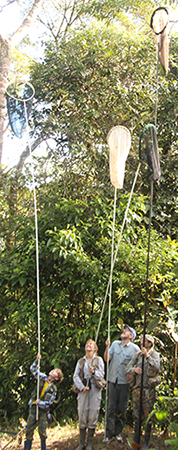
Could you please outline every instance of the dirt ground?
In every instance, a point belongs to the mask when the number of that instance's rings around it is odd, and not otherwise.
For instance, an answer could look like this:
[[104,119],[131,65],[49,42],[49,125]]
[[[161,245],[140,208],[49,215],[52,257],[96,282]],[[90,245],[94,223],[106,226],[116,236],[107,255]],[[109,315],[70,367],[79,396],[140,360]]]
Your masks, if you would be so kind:
[[[74,450],[77,448],[79,440],[78,430],[77,426],[73,425],[67,425],[63,427],[57,425],[48,429],[47,433],[48,437],[46,442],[47,446],[47,450]],[[104,429],[101,425],[96,431],[93,441],[93,450],[126,450],[133,449],[132,443],[133,441],[133,429],[126,426],[122,434],[123,438],[123,443],[118,443],[115,439],[111,440],[108,444],[103,444],[102,440],[104,436]],[[12,437],[9,435],[1,433],[0,436],[0,449],[12,449],[23,450],[25,437],[24,432],[15,439],[11,441]],[[168,444],[166,447],[164,442],[166,438],[164,435],[159,435],[154,430],[150,442],[150,449],[163,450],[168,450],[171,448]],[[41,448],[40,444],[40,440],[36,429],[34,436],[32,450],[38,450]],[[143,437],[141,437],[141,444],[143,441]]]

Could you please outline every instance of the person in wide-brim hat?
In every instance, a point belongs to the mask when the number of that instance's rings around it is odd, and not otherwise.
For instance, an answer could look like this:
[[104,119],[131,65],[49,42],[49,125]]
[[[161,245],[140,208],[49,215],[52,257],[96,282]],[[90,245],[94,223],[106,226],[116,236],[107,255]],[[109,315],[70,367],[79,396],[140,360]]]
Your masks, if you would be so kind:
[[[154,337],[146,333],[145,338],[145,345],[143,348],[143,336],[141,339],[141,351],[135,354],[127,366],[126,369],[127,374],[134,377],[133,396],[133,414],[135,422],[134,442],[138,444],[139,443],[140,423],[139,425],[140,409],[140,391],[142,375],[142,367],[144,368],[143,375],[142,407],[141,416],[141,423],[145,422],[150,414],[154,407],[155,399],[155,388],[160,382],[160,357],[159,353],[155,351],[154,346]],[[144,443],[142,449],[147,450],[149,447],[149,443],[151,431],[151,418],[146,425],[144,440]],[[143,364],[143,355],[144,357],[144,367]]]

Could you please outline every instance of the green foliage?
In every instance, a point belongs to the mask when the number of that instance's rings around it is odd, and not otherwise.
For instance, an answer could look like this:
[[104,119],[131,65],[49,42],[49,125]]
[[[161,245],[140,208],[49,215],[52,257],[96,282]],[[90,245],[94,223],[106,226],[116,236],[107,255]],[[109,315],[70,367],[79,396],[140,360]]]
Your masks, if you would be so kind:
[[[33,117],[35,128],[35,137],[42,135],[53,138],[54,144],[49,156],[53,158],[61,166],[60,160],[66,159],[66,183],[70,183],[70,170],[76,172],[77,188],[83,178],[83,172],[87,170],[90,183],[97,171],[98,176],[96,183],[107,192],[109,188],[109,178],[103,168],[108,166],[108,149],[106,145],[107,132],[115,125],[120,124],[128,127],[132,134],[132,147],[128,158],[125,179],[125,189],[129,192],[133,179],[129,176],[137,166],[138,160],[138,146],[139,136],[144,126],[150,122],[154,122],[155,111],[156,79],[156,59],[155,48],[152,34],[147,35],[144,31],[139,31],[137,24],[132,23],[132,33],[128,32],[126,25],[121,21],[120,26],[111,24],[107,26],[100,22],[93,22],[88,26],[76,32],[70,32],[70,38],[62,39],[56,49],[56,43],[52,42],[46,45],[44,57],[38,64],[32,64],[31,79],[36,91],[36,102]],[[170,50],[169,72],[166,78],[161,78],[158,103],[158,141],[160,154],[161,174],[160,187],[156,185],[153,214],[153,221],[155,229],[165,238],[168,234],[173,238],[177,239],[177,228],[176,224],[177,206],[177,123],[175,119],[177,115],[177,67],[176,60],[178,48],[177,38],[171,37],[169,46]],[[149,189],[147,167],[143,164],[140,171],[141,175],[139,182],[140,193],[147,196]]]
[[177,395],[178,393],[176,390],[173,397],[169,396],[163,396],[159,397],[159,400],[155,406],[155,408],[150,414],[147,420],[148,421],[154,415],[155,415],[155,419],[162,425],[162,429],[168,428],[169,425],[171,436],[170,434],[170,438],[165,440],[165,446],[169,445],[174,450],[178,449],[177,448],[178,442],[178,425],[177,421],[178,407],[178,399]]
[[[108,131],[117,121],[130,127],[141,131],[140,126],[145,123],[145,118],[150,121],[153,116],[152,104],[148,105],[152,90],[153,79],[156,73],[156,68],[148,71],[148,61],[153,64],[155,56],[153,50],[153,40],[144,38],[137,33],[131,35],[121,26],[118,30],[118,26],[104,26],[97,22],[77,33],[73,33],[67,41],[63,40],[60,44],[60,50],[56,51],[55,44],[47,44],[44,60],[40,63],[34,65],[32,72],[32,82],[35,87],[38,104],[48,103],[47,110],[45,107],[37,114],[36,131],[50,129],[56,135],[59,127],[62,141],[67,138],[69,149],[73,144],[76,152],[78,144],[91,145],[104,143]],[[69,116],[72,120],[72,130],[70,125]],[[140,81],[144,76],[144,84]]]
[[[65,374],[63,384],[59,387],[62,392],[61,401],[54,413],[58,419],[71,417],[76,418],[76,400],[72,390],[72,376],[77,359],[83,355],[85,342],[88,337],[95,338],[106,288],[110,272],[110,258],[112,231],[113,199],[105,195],[99,185],[96,191],[97,171],[88,179],[88,173],[83,172],[82,177],[78,180],[75,172],[70,172],[69,182],[64,189],[65,171],[55,167],[51,175],[42,170],[43,164],[37,161],[36,172],[38,183],[37,195],[39,240],[41,337],[42,369],[47,372],[54,366],[60,366]],[[32,190],[29,189],[31,176],[28,168],[19,178],[10,176],[7,185],[7,198],[1,193],[1,241],[0,280],[1,303],[0,314],[2,375],[3,379],[3,393],[1,401],[1,410],[6,411],[7,417],[23,415],[27,413],[27,403],[34,383],[29,373],[29,367],[37,353],[37,320],[34,211]],[[145,225],[146,197],[134,193],[124,234],[119,249],[113,274],[111,339],[117,338],[120,331],[118,324],[118,318],[129,324],[134,322],[138,335],[142,334],[148,233]],[[165,372],[170,379],[170,390],[172,366],[167,362],[170,355],[170,340],[165,335],[165,313],[167,309],[167,295],[172,305],[176,304],[177,294],[173,281],[175,277],[174,268],[177,264],[178,255],[176,242],[169,238],[162,240],[156,231],[152,230],[150,257],[150,285],[148,315],[148,321],[156,333],[158,345],[164,340],[165,364]],[[128,199],[128,193],[118,193],[115,238],[117,243]],[[107,301],[99,335],[99,354],[103,355],[105,338],[107,337],[108,303]],[[161,389],[167,381],[166,376]]]
[[173,439],[173,436],[171,439],[165,440],[165,446],[170,445],[173,450],[176,450],[178,446],[178,424],[174,423],[172,423],[171,426],[171,432],[175,434],[176,435]]

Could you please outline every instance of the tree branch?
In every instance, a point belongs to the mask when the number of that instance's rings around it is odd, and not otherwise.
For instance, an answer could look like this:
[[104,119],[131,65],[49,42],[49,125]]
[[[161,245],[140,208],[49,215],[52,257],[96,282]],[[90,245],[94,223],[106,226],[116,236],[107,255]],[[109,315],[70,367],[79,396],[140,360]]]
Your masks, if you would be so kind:
[[[20,156],[20,158],[18,164],[16,166],[16,171],[19,172],[23,169],[23,166],[25,161],[29,155],[29,147],[27,146],[25,150],[24,150]],[[45,140],[49,138],[44,136],[43,132],[36,140],[36,141],[32,143],[31,148],[31,152],[34,152],[39,145]]]
[[4,8],[10,5],[16,1],[17,0],[12,0],[7,3],[1,6],[0,11],[1,12],[2,12]]
[[34,0],[33,5],[27,16],[23,21],[19,28],[12,34],[10,38],[11,46],[16,46],[23,38],[26,34],[27,33],[26,28],[29,27],[36,17],[39,9],[43,1],[44,0]]

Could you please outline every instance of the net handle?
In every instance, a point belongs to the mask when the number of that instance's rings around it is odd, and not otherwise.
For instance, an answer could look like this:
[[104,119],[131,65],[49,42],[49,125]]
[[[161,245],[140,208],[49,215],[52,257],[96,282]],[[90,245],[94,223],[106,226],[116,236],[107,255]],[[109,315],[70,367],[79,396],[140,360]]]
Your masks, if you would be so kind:
[[139,159],[140,161],[144,161],[144,160],[146,156],[143,158],[141,158],[141,140],[144,134],[147,129],[153,127],[155,129],[155,133],[157,131],[156,128],[156,126],[150,123],[151,124],[147,124],[144,128],[140,134],[139,141]]
[[[35,185],[34,168],[32,154],[31,148],[30,137],[28,126],[28,120],[26,106],[24,101],[25,114],[26,116],[26,122],[28,134],[28,140],[29,154],[31,162],[31,170],[33,185],[34,206],[35,222],[35,231],[36,253],[36,272],[37,292],[36,290],[37,296],[37,311],[38,333],[38,354],[40,354],[40,295],[39,274],[39,246],[38,241],[39,243],[38,234],[38,224],[37,209],[36,192]],[[39,394],[40,372],[40,360],[38,357],[38,363],[37,384],[37,400],[39,400]],[[39,408],[37,403],[36,408],[36,420],[38,420],[39,414]]]
[[[10,86],[7,87],[6,92],[7,95],[17,101],[26,102],[30,100],[34,97],[35,91],[34,87],[33,86],[30,82],[25,81],[21,81],[16,84],[18,87],[21,84],[27,84],[32,90],[32,95],[29,97],[25,99],[26,98],[21,99],[23,98],[16,97],[10,93],[8,91],[8,87]],[[15,82],[14,85],[15,87]]]
[[153,26],[153,20],[155,13],[159,10],[165,10],[168,16],[168,12],[166,8],[164,7],[158,7],[153,13],[151,17],[150,26],[156,35],[162,34],[166,27],[167,27],[168,21],[168,19],[165,25],[161,31],[159,32],[155,32]]

